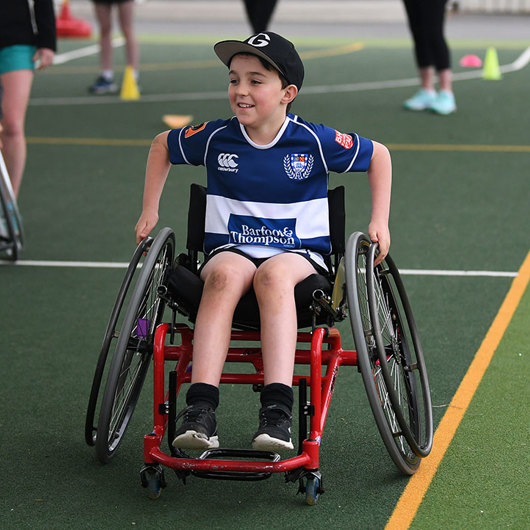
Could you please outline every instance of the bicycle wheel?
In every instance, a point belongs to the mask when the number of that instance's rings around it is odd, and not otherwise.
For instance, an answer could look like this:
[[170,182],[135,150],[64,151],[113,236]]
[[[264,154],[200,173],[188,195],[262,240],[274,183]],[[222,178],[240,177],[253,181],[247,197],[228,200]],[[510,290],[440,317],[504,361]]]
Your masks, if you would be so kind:
[[368,253],[371,243],[366,235],[356,232],[349,237],[346,247],[345,260],[345,283],[350,320],[357,353],[357,361],[363,380],[370,406],[383,441],[390,456],[400,471],[411,476],[417,469],[420,463],[420,459],[411,448],[403,434],[390,398],[387,386],[382,373],[369,309],[368,290],[366,279],[366,272],[368,261]]
[[8,260],[16,261],[23,247],[23,232],[22,223],[17,204],[1,151],[0,154],[0,249]]
[[158,295],[158,289],[165,279],[166,272],[174,260],[175,238],[171,229],[165,227],[155,238],[147,255],[127,309],[110,367],[100,411],[96,440],[96,455],[103,464],[109,462],[120,444],[133,413],[152,357],[154,333],[163,316],[164,302]]
[[125,311],[122,314],[122,309],[129,292],[129,288],[135,276],[138,276],[138,272],[142,267],[141,262],[144,255],[152,244],[153,239],[150,237],[141,241],[135,250],[124,277],[110,316],[105,332],[95,371],[87,409],[85,425],[85,440],[87,444],[91,446],[95,445],[97,433],[97,427],[94,422],[98,401],[99,393],[105,370],[108,372],[107,358],[112,345],[115,349],[117,339],[119,338],[123,324],[123,319]]
[[368,256],[367,277],[368,297],[370,314],[379,361],[388,394],[403,434],[409,445],[418,456],[423,457],[428,455],[432,447],[433,431],[432,408],[427,372],[419,336],[409,301],[397,267],[389,254],[375,269],[373,265],[377,251],[377,244],[370,247]]

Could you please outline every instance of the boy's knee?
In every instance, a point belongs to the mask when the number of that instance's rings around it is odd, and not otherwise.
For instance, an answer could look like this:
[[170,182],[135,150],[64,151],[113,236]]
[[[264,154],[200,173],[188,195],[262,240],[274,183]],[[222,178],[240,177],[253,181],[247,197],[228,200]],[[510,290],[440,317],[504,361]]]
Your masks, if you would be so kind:
[[219,291],[228,289],[235,285],[239,276],[238,270],[230,265],[222,264],[211,270],[205,279],[205,288],[207,288]]
[[267,263],[259,267],[254,277],[254,288],[256,292],[270,292],[284,287],[288,280],[287,271],[285,271],[283,265],[274,264],[274,265]]

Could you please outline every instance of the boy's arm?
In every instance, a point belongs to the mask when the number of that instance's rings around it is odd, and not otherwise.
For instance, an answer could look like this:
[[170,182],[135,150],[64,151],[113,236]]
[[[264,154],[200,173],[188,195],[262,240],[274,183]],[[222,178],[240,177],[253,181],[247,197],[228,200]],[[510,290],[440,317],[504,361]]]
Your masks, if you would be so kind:
[[137,245],[142,240],[147,237],[158,221],[158,216],[159,202],[170,167],[169,150],[167,144],[168,130],[156,136],[152,143],[149,153],[147,163],[144,189],[142,213],[135,227]]
[[372,213],[371,220],[368,231],[371,241],[379,243],[379,253],[374,265],[378,265],[388,253],[390,245],[390,234],[388,224],[389,220],[392,176],[392,168],[390,154],[387,148],[383,144],[373,141],[373,153],[368,173],[372,197]]

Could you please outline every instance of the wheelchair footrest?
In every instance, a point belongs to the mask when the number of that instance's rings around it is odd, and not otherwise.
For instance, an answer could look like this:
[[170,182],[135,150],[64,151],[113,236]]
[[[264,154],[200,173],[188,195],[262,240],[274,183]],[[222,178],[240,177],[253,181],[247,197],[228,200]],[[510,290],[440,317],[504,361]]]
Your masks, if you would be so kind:
[[[234,449],[218,448],[216,449],[210,449],[205,452],[198,458],[202,460],[235,459],[260,460],[268,460],[274,462],[280,461],[280,455],[276,453],[267,451],[259,451],[248,449]],[[213,470],[211,471],[192,471],[193,475],[203,478],[207,478],[223,480],[256,481],[267,479],[272,475],[268,472],[246,472],[221,470],[217,471]]]

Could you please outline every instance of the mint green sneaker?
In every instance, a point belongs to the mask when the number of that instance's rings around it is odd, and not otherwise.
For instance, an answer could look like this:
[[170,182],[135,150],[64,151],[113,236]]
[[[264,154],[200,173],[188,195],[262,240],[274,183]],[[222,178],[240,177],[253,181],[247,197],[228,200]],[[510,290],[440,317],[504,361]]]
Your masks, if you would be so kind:
[[408,110],[418,111],[430,109],[432,104],[437,100],[437,95],[435,91],[431,91],[423,89],[419,89],[412,97],[403,102],[404,107]]
[[430,107],[431,110],[437,114],[446,115],[450,114],[456,111],[456,106],[455,99],[453,93],[448,91],[443,90],[439,92],[437,97]]

